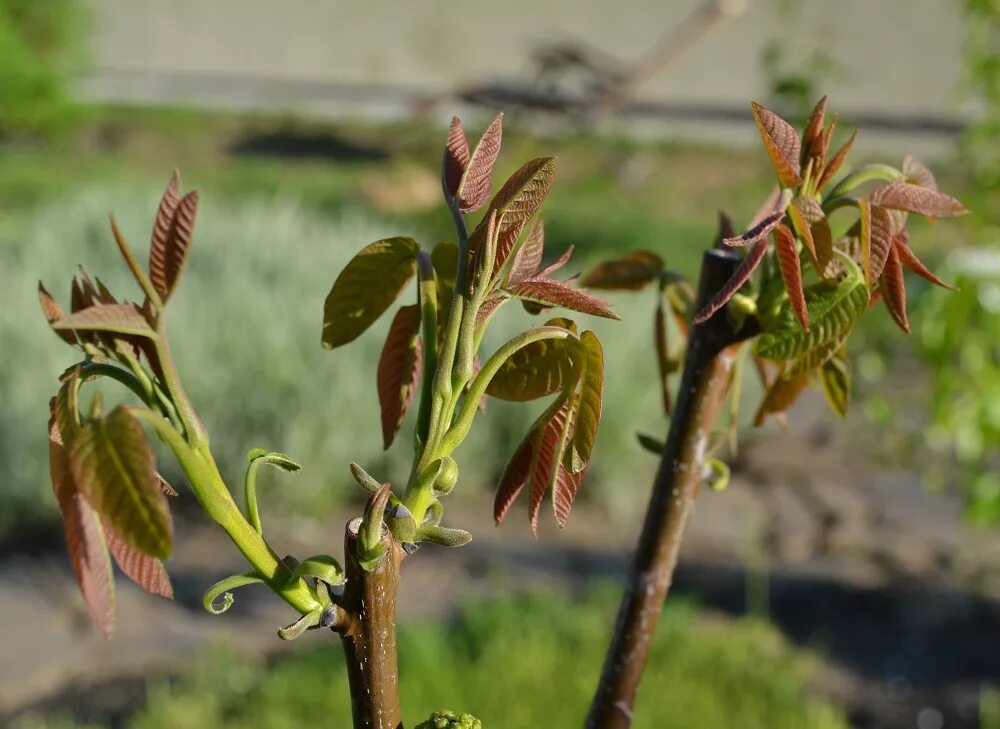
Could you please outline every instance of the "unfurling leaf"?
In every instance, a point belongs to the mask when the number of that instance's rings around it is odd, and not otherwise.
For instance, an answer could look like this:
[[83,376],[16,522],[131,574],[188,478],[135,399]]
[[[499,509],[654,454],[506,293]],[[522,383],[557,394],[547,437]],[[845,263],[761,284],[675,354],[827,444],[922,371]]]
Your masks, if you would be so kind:
[[585,354],[579,399],[574,425],[572,444],[573,463],[569,468],[574,472],[578,472],[589,463],[602,413],[604,370],[603,350],[597,336],[589,330],[582,333],[579,342]]
[[[49,293],[40,281],[38,284],[38,295],[43,314],[49,324],[52,325],[63,318],[65,314],[61,307]],[[59,330],[54,330],[59,337],[69,344],[74,345],[77,343],[76,337],[71,331]]]
[[809,372],[804,372],[793,378],[775,377],[767,391],[754,419],[754,425],[759,426],[764,423],[768,415],[784,413],[796,401],[809,380]]
[[113,575],[110,560],[99,517],[77,489],[71,471],[68,456],[57,426],[53,421],[50,425],[50,468],[53,491],[62,516],[67,549],[83,599],[92,620],[107,639],[113,633],[115,618]]
[[817,165],[824,161],[823,134],[828,96],[824,95],[815,106],[811,114],[803,135],[800,165],[803,169],[810,158],[816,160]]
[[801,328],[790,306],[784,306],[767,326],[756,342],[755,351],[758,356],[775,361],[785,361],[800,357],[811,350],[825,345],[844,336],[866,309],[869,299],[869,293],[855,264],[851,263],[858,275],[851,274],[843,281],[837,284],[822,282],[806,288],[805,297],[810,316],[810,326],[805,331]]
[[[577,373],[578,348],[574,340],[566,339],[550,339],[537,340],[519,349],[505,361],[488,385],[487,394],[503,400],[524,402],[546,396],[565,389],[575,380]],[[564,326],[569,320],[556,319],[546,322],[545,326]]]
[[787,210],[796,232],[809,250],[817,271],[821,276],[825,275],[833,259],[833,243],[830,225],[820,204],[812,197],[796,196]]
[[838,151],[826,166],[816,186],[816,190],[821,190],[830,182],[845,160],[857,136],[857,131],[855,131]]
[[447,547],[456,547],[463,546],[471,541],[472,537],[470,533],[464,530],[453,528],[448,528],[435,525],[436,526],[426,526],[420,527],[417,531],[416,537],[418,541],[424,541]]
[[192,192],[179,199],[179,179],[176,172],[168,185],[160,204],[152,232],[149,261],[149,279],[162,300],[165,304],[175,287],[185,266],[192,238],[198,203],[198,192]]
[[897,249],[894,245],[889,251],[884,270],[880,279],[880,291],[886,307],[893,319],[904,332],[909,333],[910,329],[906,309],[905,285],[903,271]]
[[545,422],[543,426],[535,431],[533,441],[533,456],[531,465],[529,503],[529,522],[533,532],[537,533],[537,528],[541,502],[548,491],[553,488],[558,476],[564,451],[568,441],[572,437],[573,399],[567,399]]
[[611,311],[609,303],[582,290],[574,288],[566,283],[551,279],[541,279],[533,278],[519,284],[511,289],[512,294],[526,301],[538,304],[540,308],[560,307],[579,312],[612,319],[619,319],[618,315]]
[[173,589],[168,575],[161,561],[136,549],[118,535],[113,525],[105,518],[102,522],[103,531],[109,551],[124,574],[145,591],[169,599],[173,599]]
[[421,315],[419,305],[408,305],[400,308],[393,320],[378,362],[377,377],[378,394],[381,411],[381,421],[384,447],[388,450],[406,414],[414,394],[419,386],[422,352],[420,337]]
[[766,238],[769,233],[780,223],[785,214],[785,209],[780,209],[772,212],[768,214],[759,222],[744,232],[737,236],[723,239],[723,244],[732,247],[739,247],[751,245]]
[[872,204],[861,198],[858,202],[860,213],[860,238],[862,253],[862,262],[867,284],[871,288],[879,280],[892,244],[893,230],[892,222],[886,209],[876,204]]
[[383,519],[387,505],[390,499],[391,491],[391,484],[385,483],[376,492],[371,495],[367,501],[357,534],[357,556],[361,567],[366,571],[372,571],[379,565],[383,556],[387,549],[387,545],[383,538]]
[[451,123],[443,160],[443,183],[448,194],[454,199],[458,196],[461,180],[469,161],[470,153],[469,145],[459,117],[453,117]]
[[139,309],[134,304],[97,304],[79,310],[60,319],[51,326],[58,331],[95,331],[116,334],[139,336],[152,339],[156,337],[156,333]]
[[804,294],[799,257],[794,236],[791,231],[785,225],[779,225],[774,231],[775,248],[783,281],[793,310],[803,329],[809,329],[809,317]]
[[934,190],[938,189],[936,178],[928,167],[918,159],[911,155],[905,155],[902,161],[901,169],[906,181],[920,186]]
[[782,188],[795,188],[802,184],[800,173],[801,142],[796,131],[791,125],[776,114],[756,102],[752,102],[752,111],[760,133]]
[[618,259],[603,262],[584,275],[580,282],[581,287],[594,289],[613,290],[639,290],[658,279],[664,267],[663,259],[652,251],[638,250],[629,253]]
[[825,396],[831,408],[841,417],[846,416],[851,394],[851,379],[850,372],[846,358],[839,356],[835,356],[827,361],[823,366],[820,372],[820,378]]
[[578,493],[587,469],[585,468],[577,472],[570,471],[561,462],[558,467],[555,481],[553,485],[552,501],[554,514],[557,525],[562,529],[566,526],[573,504]]
[[86,423],[75,436],[70,446],[70,464],[74,482],[87,500],[101,516],[107,519],[125,542],[144,554],[161,559],[170,556],[173,532],[166,498],[159,487],[153,455],[141,426],[125,407],[118,406],[107,417]]
[[494,519],[498,526],[521,491],[530,472],[534,450],[532,443],[536,424],[520,444],[506,466],[499,483],[494,504]]
[[347,265],[339,275],[325,301],[322,343],[325,348],[331,349],[353,341],[365,331],[392,303],[416,271],[416,254],[420,247],[412,238],[396,237],[376,241],[363,248]]
[[932,217],[951,217],[964,214],[968,211],[961,202],[950,196],[933,189],[897,180],[875,190],[871,196],[871,202],[889,208]]
[[464,169],[464,172],[457,190],[460,210],[464,213],[474,212],[486,203],[490,196],[492,171],[501,149],[503,113],[501,113],[491,123],[484,132]]
[[694,324],[702,324],[710,318],[729,301],[750,278],[763,259],[767,249],[768,243],[766,238],[758,240],[727,282],[694,318]]
[[900,262],[914,273],[933,284],[951,291],[956,291],[955,287],[946,283],[924,265],[912,250],[908,243],[908,235],[904,229],[895,236],[893,246],[900,258]]
[[534,276],[542,261],[544,250],[544,224],[541,218],[538,218],[518,248],[513,258],[507,279],[507,287],[514,286]]

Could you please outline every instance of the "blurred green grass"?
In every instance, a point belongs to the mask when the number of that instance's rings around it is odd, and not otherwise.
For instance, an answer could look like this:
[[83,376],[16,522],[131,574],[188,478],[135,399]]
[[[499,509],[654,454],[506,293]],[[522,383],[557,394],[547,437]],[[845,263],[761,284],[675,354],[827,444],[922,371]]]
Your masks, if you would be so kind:
[[[467,606],[457,621],[401,625],[399,636],[401,694],[407,726],[414,725],[434,711],[447,707],[476,714],[487,729],[560,729],[581,726],[599,671],[616,603],[615,592],[609,589],[567,606],[563,598],[532,596]],[[756,618],[730,621],[699,616],[692,604],[672,599],[661,622],[639,694],[633,726],[637,729],[729,729],[846,729],[848,723],[836,709],[809,689],[820,668],[814,656],[791,647],[775,628]],[[214,728],[290,729],[319,722],[328,726],[347,726],[350,711],[345,670],[335,639],[308,635],[294,655],[270,663],[221,648],[174,682],[156,681],[150,685],[147,705],[125,723],[133,729]],[[78,723],[24,719],[16,729],[59,729]]]

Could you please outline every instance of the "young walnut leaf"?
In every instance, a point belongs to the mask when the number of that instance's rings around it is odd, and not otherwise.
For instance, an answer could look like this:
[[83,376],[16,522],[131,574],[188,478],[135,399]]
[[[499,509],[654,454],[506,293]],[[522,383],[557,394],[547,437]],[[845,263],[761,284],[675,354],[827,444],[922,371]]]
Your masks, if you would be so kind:
[[825,362],[820,371],[820,379],[826,399],[832,410],[841,417],[846,417],[850,400],[851,388],[851,379],[849,367],[846,358],[838,355]]
[[932,217],[954,217],[968,212],[961,202],[950,196],[933,189],[905,182],[897,181],[876,189],[871,196],[871,202],[889,208]]
[[911,155],[905,155],[902,161],[901,168],[906,181],[927,188],[934,190],[938,189],[936,178],[928,167],[918,159]]
[[825,274],[833,260],[833,243],[832,234],[829,222],[820,204],[812,197],[797,196],[792,202],[788,209],[789,216],[796,231],[809,250],[817,270],[821,276]]
[[161,561],[137,550],[117,534],[109,521],[105,518],[102,522],[103,531],[109,551],[124,574],[145,591],[169,599],[173,599],[173,589],[168,575]]
[[541,218],[538,218],[516,251],[513,257],[507,279],[507,287],[514,286],[534,276],[541,264],[544,252],[544,224]]
[[[64,317],[65,313],[61,307],[45,288],[43,284],[39,281],[38,286],[38,292],[39,300],[43,314],[49,324],[53,325]],[[68,344],[77,345],[77,339],[73,332],[62,330],[54,330],[59,337]]]
[[905,286],[903,270],[896,247],[891,247],[880,280],[880,290],[886,307],[893,319],[904,332],[909,333],[910,329],[906,309]]
[[953,286],[948,284],[927,268],[908,245],[908,233],[904,230],[896,234],[893,241],[893,247],[900,258],[900,262],[914,273],[933,284],[951,291],[958,290]]
[[419,246],[412,238],[395,237],[376,241],[363,248],[347,265],[339,275],[325,301],[322,340],[323,348],[332,349],[352,341],[359,336],[387,310],[416,271],[416,256]]
[[855,131],[835,154],[828,164],[825,167],[816,185],[816,190],[821,190],[829,183],[845,161],[857,137],[857,131]]
[[113,575],[99,517],[76,488],[70,468],[69,459],[58,429],[53,422],[50,426],[50,468],[53,491],[62,516],[67,549],[84,602],[93,621],[106,639],[113,634],[115,618]]
[[871,204],[863,199],[859,199],[858,204],[860,212],[860,237],[862,256],[862,263],[867,285],[871,288],[880,277],[892,244],[893,230],[893,225],[887,210],[879,205]]
[[546,421],[544,425],[535,431],[530,479],[529,506],[529,522],[533,533],[537,533],[538,520],[541,504],[546,493],[555,486],[561,463],[562,455],[568,440],[571,436],[573,412],[573,398],[568,398]]
[[603,262],[584,275],[580,282],[581,286],[592,289],[637,291],[658,279],[664,267],[664,260],[655,253],[644,250],[631,251],[618,259]]
[[192,239],[199,197],[196,190],[177,200],[179,180],[175,172],[161,201],[152,233],[149,262],[149,279],[165,304],[175,288],[186,264],[189,249]]
[[809,317],[804,294],[800,264],[795,238],[791,231],[785,225],[779,225],[774,231],[775,248],[783,281],[792,308],[803,329],[809,329]]
[[76,485],[94,509],[111,523],[123,540],[142,553],[159,558],[170,557],[173,530],[165,495],[160,491],[153,455],[141,426],[125,407],[119,406],[106,417],[87,422],[74,437],[69,450],[71,472]]
[[558,467],[555,481],[553,485],[552,498],[553,509],[557,525],[561,528],[565,527],[574,502],[586,473],[586,467],[575,473],[567,469],[560,463]]
[[590,330],[583,332],[578,341],[584,355],[580,392],[575,416],[570,463],[564,464],[574,473],[582,470],[589,461],[592,453],[602,413],[604,370],[603,350],[597,336]]
[[[486,391],[488,395],[504,400],[522,402],[532,400],[565,390],[574,382],[577,376],[578,347],[572,339],[543,339],[531,343],[518,350],[506,360],[490,382]],[[548,321],[544,326],[575,327],[571,322],[561,318]]]
[[809,372],[803,372],[791,378],[786,378],[782,376],[775,377],[768,388],[754,419],[754,426],[758,427],[764,424],[768,415],[779,415],[785,412],[794,404],[809,381]]
[[749,279],[763,259],[767,249],[768,243],[766,238],[758,240],[727,282],[695,317],[693,323],[697,325],[703,323],[709,319],[730,300]]
[[377,386],[381,412],[381,420],[384,448],[388,449],[401,425],[418,386],[422,356],[422,350],[420,338],[421,315],[419,305],[409,305],[400,308],[393,320],[378,362],[377,375]]
[[524,300],[538,305],[542,308],[560,307],[579,312],[616,320],[621,318],[609,309],[609,303],[582,290],[574,288],[563,282],[551,279],[532,278],[517,285],[510,290],[513,295]]
[[803,135],[800,165],[803,169],[810,158],[816,160],[816,164],[822,164],[824,156],[823,149],[823,133],[828,96],[824,95],[815,106],[812,112]]
[[459,209],[464,213],[474,212],[487,202],[490,196],[492,171],[501,149],[503,113],[500,113],[484,132],[465,167],[458,189]]
[[458,195],[462,177],[469,163],[470,153],[469,145],[459,117],[453,117],[451,123],[444,153],[443,168],[443,179],[445,190],[454,200]]
[[153,339],[156,333],[140,310],[134,304],[96,304],[76,311],[56,321],[52,326],[56,331],[70,331],[79,332],[84,331],[106,332],[114,334],[131,335]]
[[801,143],[797,132],[791,125],[776,114],[756,102],[751,102],[753,115],[780,184],[784,188],[796,188],[802,184],[799,165],[801,153]]
[[534,427],[519,445],[505,468],[500,480],[495,498],[494,509],[495,524],[499,525],[522,490],[530,472],[534,452],[533,443]]

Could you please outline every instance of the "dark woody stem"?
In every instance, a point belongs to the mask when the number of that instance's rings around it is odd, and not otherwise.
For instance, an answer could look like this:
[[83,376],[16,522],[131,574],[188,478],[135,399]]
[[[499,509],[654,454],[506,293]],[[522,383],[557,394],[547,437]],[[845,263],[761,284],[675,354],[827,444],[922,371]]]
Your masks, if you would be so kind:
[[[631,725],[633,706],[663,605],[672,582],[684,532],[702,480],[711,431],[723,403],[736,356],[736,344],[758,333],[757,320],[749,317],[737,331],[723,308],[707,321],[692,328],[675,409],[638,544],[628,578],[602,674],[587,720],[587,729],[623,729]],[[704,256],[695,312],[700,310],[727,282],[742,259],[730,252],[710,249]]]

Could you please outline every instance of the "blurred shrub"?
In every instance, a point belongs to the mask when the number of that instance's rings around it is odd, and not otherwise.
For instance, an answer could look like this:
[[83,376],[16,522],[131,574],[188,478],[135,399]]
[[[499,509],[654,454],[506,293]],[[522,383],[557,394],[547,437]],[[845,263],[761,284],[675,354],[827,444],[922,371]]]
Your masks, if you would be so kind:
[[[240,484],[246,451],[255,446],[287,452],[305,466],[303,473],[275,489],[263,488],[264,508],[320,515],[357,492],[346,467],[354,459],[385,480],[405,479],[408,469],[409,434],[382,453],[374,370],[390,317],[344,350],[332,353],[319,347],[323,300],[338,272],[362,245],[400,231],[353,208],[331,215],[312,212],[295,200],[277,197],[225,201],[208,192],[200,209],[192,258],[171,310],[172,348],[192,399],[209,429],[223,472],[231,485]],[[92,188],[0,220],[0,337],[6,354],[0,360],[0,474],[4,508],[0,513],[0,535],[53,517],[55,508],[49,486],[44,413],[60,372],[75,361],[73,353],[47,329],[36,302],[36,281],[41,278],[65,305],[68,301],[67,283],[76,261],[88,261],[88,273],[102,277],[119,296],[138,298],[139,292],[121,265],[106,220],[112,209],[134,249],[145,250],[159,191],[121,187]],[[645,351],[650,305],[640,297],[624,297],[616,308],[630,324],[601,321],[587,322],[599,335],[617,343],[606,352],[609,371],[630,372],[629,377],[607,382],[609,393],[596,458],[582,498],[597,498],[624,511],[641,508],[657,462],[635,446],[634,429],[661,434],[666,428],[658,411],[653,358],[633,354]],[[541,409],[493,401],[459,454],[467,465],[460,478],[466,487],[493,487],[509,455]],[[514,304],[501,311],[484,345],[488,352],[521,329],[528,315]],[[164,451],[159,462],[170,476],[173,459]]]
[[71,123],[75,114],[70,98],[70,83],[73,75],[78,74],[83,52],[84,13],[78,0],[0,0],[0,134],[48,135],[65,130]]
[[[474,713],[487,729],[565,729],[580,727],[600,669],[616,602],[614,591],[578,603],[568,612],[562,598],[523,597],[498,603],[470,606],[455,623],[401,624],[399,642],[402,702],[411,723],[445,707]],[[689,604],[672,599],[660,625],[639,695],[633,726],[637,729],[846,729],[847,723],[826,701],[808,696],[807,684],[819,667],[811,657],[790,647],[774,627],[755,620],[724,621],[700,619]],[[212,728],[292,729],[317,723],[338,727],[349,725],[350,707],[340,650],[330,637],[270,666],[223,650],[174,684],[158,683],[151,688],[147,707],[127,723],[135,729]],[[17,729],[61,725],[25,723]]]
[[979,107],[977,115],[961,139],[965,158],[980,184],[995,187],[1000,186],[1000,101],[1000,0],[964,0],[966,19],[966,41],[964,46],[966,57],[966,81],[968,88]]

